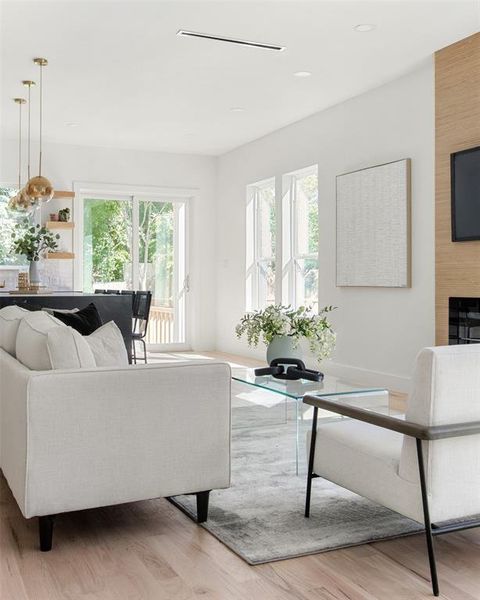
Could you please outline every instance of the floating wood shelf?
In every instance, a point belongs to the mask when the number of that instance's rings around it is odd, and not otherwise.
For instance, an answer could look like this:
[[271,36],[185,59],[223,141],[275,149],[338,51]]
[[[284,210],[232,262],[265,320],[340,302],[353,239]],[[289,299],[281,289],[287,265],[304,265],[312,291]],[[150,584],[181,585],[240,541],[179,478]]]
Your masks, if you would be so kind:
[[75,198],[75,192],[69,191],[54,190],[54,195],[53,197],[57,199],[62,198]]
[[45,225],[48,229],[73,229],[74,227],[74,223],[72,222],[50,221],[47,221]]
[[71,259],[75,258],[75,254],[71,252],[51,252],[47,254],[47,258],[50,259]]

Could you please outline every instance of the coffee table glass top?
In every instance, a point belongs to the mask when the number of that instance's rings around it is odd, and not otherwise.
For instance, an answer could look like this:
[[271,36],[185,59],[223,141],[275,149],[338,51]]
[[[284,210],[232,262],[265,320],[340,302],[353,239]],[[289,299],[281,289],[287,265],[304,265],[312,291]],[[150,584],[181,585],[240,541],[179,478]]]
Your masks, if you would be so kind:
[[387,391],[383,388],[378,388],[358,385],[348,382],[341,378],[326,374],[322,382],[314,382],[302,379],[298,380],[287,380],[277,379],[272,376],[256,376],[253,368],[236,367],[232,369],[232,378],[236,381],[244,383],[298,400],[302,399],[307,394],[311,394],[323,397],[349,395],[375,393]]

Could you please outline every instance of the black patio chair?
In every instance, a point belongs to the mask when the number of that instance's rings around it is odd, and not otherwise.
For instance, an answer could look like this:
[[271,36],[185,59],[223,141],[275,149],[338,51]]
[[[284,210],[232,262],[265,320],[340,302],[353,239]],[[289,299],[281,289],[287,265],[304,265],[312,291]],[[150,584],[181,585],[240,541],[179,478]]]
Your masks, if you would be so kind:
[[147,332],[152,297],[152,293],[149,291],[135,291],[133,298],[133,323],[132,342],[133,358],[135,365],[137,362],[136,341],[142,343],[144,355],[139,359],[144,361],[147,365],[147,352],[145,339]]

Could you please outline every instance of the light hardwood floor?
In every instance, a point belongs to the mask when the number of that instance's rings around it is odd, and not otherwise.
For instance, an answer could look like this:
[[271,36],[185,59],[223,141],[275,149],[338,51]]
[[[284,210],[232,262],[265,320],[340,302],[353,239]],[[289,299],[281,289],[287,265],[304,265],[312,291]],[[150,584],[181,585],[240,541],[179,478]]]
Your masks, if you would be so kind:
[[[54,535],[54,549],[49,554],[37,551],[37,519],[24,520],[4,480],[0,477],[0,598],[6,600],[185,600],[201,598],[215,600],[411,600],[432,598],[423,536],[419,535],[311,556],[251,567],[208,533],[163,499],[65,514],[58,517]],[[480,529],[436,538],[436,543],[442,598],[450,600],[480,600]],[[401,402],[402,398],[396,395],[395,402]]]

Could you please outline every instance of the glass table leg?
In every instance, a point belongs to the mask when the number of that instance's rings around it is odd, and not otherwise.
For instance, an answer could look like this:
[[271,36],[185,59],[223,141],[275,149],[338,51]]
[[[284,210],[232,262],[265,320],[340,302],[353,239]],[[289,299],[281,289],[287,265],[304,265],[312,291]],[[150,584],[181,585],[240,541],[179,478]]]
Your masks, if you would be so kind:
[[300,433],[299,429],[300,427],[300,423],[299,410],[300,412],[299,403],[303,400],[295,399],[295,409],[296,431],[296,477],[299,473],[299,453]]

